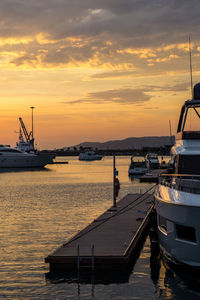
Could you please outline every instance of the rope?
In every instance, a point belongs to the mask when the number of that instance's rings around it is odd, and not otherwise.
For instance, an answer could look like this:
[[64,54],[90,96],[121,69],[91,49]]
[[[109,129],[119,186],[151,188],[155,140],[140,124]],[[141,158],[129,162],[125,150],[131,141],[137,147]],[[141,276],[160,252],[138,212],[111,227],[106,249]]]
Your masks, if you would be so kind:
[[62,245],[64,246],[64,247],[75,241],[92,231],[104,223],[111,219],[128,211],[132,209],[147,199],[151,196],[151,194],[149,195],[134,206],[130,208],[128,208],[129,206],[133,204],[141,198],[150,191],[157,185],[155,184],[148,190],[143,194],[138,197],[121,209],[113,215],[112,215],[105,219],[101,220],[98,220],[103,222],[96,224],[97,225],[79,235],[73,238],[66,243]]

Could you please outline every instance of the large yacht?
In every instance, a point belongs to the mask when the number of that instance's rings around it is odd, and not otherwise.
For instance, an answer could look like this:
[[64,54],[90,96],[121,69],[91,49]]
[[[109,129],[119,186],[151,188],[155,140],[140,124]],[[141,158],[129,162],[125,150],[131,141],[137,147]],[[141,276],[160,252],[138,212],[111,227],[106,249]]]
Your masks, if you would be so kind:
[[200,131],[185,130],[187,121],[187,116],[190,116],[189,112],[194,112],[198,120],[200,116],[199,110],[200,106],[200,84],[195,84],[193,91],[193,96],[192,100],[187,100],[182,107],[177,130],[176,142],[171,151],[174,162],[174,167],[173,174],[169,174],[161,175],[160,180],[155,195],[155,201],[157,214],[158,230],[158,234],[161,252],[166,261],[182,270],[186,267],[195,270],[200,267]]
[[39,154],[32,153],[28,153],[21,151],[18,149],[9,147],[9,146],[0,145],[0,168],[25,168],[29,167],[34,168],[39,167],[43,167],[48,164],[53,162],[52,161],[52,157]]

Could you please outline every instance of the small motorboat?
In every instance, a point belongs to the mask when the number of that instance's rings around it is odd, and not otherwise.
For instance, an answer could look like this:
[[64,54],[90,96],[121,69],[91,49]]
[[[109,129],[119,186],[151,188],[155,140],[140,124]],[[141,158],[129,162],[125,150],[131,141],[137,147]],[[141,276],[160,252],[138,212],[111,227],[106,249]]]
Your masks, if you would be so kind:
[[96,153],[95,152],[90,150],[91,151],[88,151],[80,153],[79,158],[79,160],[84,161],[89,161],[100,160],[104,157],[103,156]]
[[160,166],[158,158],[158,155],[154,153],[148,153],[145,157],[145,159],[147,167],[148,169],[148,165],[150,169],[158,169]]
[[129,166],[128,173],[130,176],[139,175],[144,175],[147,171],[146,162],[144,161],[139,161],[132,158],[131,157],[131,162]]

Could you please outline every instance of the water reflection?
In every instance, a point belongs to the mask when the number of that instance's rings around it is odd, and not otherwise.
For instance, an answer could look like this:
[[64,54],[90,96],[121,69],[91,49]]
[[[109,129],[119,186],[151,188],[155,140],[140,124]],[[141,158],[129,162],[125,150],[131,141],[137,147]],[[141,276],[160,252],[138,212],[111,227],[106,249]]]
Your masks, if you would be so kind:
[[[67,157],[69,164],[50,165],[41,170],[2,170],[0,184],[1,191],[0,200],[1,217],[0,222],[0,233],[1,243],[0,252],[1,260],[0,273],[1,277],[0,286],[0,298],[13,299],[41,299],[45,300],[64,299],[77,299],[77,295],[81,295],[82,299],[90,299],[94,296],[98,299],[146,299],[150,300],[159,299],[200,299],[200,291],[192,286],[198,281],[193,277],[186,281],[176,274],[167,271],[159,258],[155,259],[151,258],[151,249],[149,237],[147,238],[138,260],[131,265],[129,271],[121,277],[108,274],[104,274],[104,285],[97,276],[78,280],[77,274],[66,281],[65,276],[57,278],[48,278],[44,281],[44,274],[48,272],[49,266],[44,263],[44,258],[80,230],[86,226],[112,205],[112,183],[113,177],[112,168],[113,162],[112,157],[105,157],[102,161],[83,164],[74,157]],[[117,157],[116,164],[119,171],[119,178],[121,185],[119,199],[129,193],[145,192],[152,185],[147,183],[140,183],[136,177],[132,182],[128,176],[129,157]]]
[[139,183],[141,181],[139,181],[141,177],[140,175],[128,175],[129,177],[129,179],[132,183],[134,181]]
[[36,168],[32,167],[34,168],[0,168],[0,173],[16,173],[20,172],[18,173],[23,172],[38,172],[38,171],[42,172],[46,172],[53,171],[50,168],[46,167],[34,167]]
[[159,245],[151,242],[151,254],[150,259],[151,279],[155,286],[157,291],[157,299],[179,299],[183,300],[190,299],[200,299],[200,278],[198,273],[198,276],[194,276],[194,273],[190,273],[186,268],[185,272],[180,272],[173,270],[172,266],[166,265],[166,260],[163,261],[159,253],[158,248],[159,250]]

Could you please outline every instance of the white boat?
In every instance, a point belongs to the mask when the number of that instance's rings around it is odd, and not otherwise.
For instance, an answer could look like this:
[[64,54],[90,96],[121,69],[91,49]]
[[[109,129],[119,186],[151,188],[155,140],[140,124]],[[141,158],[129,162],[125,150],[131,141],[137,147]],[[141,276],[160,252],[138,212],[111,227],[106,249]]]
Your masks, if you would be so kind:
[[98,154],[93,151],[88,151],[80,153],[79,158],[79,160],[83,161],[87,161],[100,160],[104,157],[103,156]]
[[145,160],[146,162],[147,168],[154,169],[158,169],[160,165],[159,163],[158,156],[157,154],[153,153],[149,153],[145,156]]
[[48,156],[39,154],[23,152],[18,149],[9,147],[8,146],[0,145],[0,168],[30,168],[43,167],[48,164],[51,163],[53,158],[49,155]]
[[16,147],[17,149],[22,151],[22,152],[26,151],[24,152],[29,152],[33,151],[34,153],[34,148],[32,140],[28,141],[24,141],[24,139],[20,128],[19,136],[19,140],[20,141],[16,142]]
[[189,269],[195,269],[200,267],[200,131],[185,131],[185,126],[187,119],[188,111],[192,110],[200,117],[198,110],[200,107],[200,83],[194,86],[194,96],[192,100],[186,101],[182,108],[179,120],[177,132],[176,143],[171,150],[174,162],[174,170],[173,174],[162,175],[155,193],[155,202],[157,215],[158,229],[158,235],[161,252],[166,260],[179,269]]
[[140,175],[144,175],[147,171],[147,169],[145,161],[139,161],[132,159],[131,158],[131,162],[129,166],[128,173],[131,177],[132,174],[132,176],[137,175],[135,176]]

